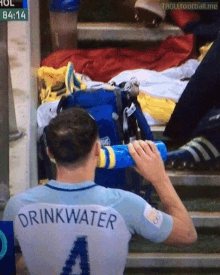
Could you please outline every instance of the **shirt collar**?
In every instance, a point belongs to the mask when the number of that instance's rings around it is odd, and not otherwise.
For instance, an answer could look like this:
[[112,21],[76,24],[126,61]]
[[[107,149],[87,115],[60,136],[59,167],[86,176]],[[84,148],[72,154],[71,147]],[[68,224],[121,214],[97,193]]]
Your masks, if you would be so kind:
[[68,183],[60,182],[55,180],[51,180],[44,186],[46,186],[52,189],[63,191],[78,191],[88,189],[96,186],[96,184],[92,181],[88,181],[73,183]]

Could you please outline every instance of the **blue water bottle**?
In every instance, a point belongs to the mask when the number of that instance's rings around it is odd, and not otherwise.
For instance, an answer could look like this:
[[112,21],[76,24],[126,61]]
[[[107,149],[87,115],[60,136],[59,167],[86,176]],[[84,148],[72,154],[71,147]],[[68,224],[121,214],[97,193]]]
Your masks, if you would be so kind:
[[61,12],[67,12],[78,11],[79,9],[79,5],[80,1],[78,0],[51,0],[49,4],[49,9]]
[[[100,168],[113,169],[130,167],[135,165],[135,163],[130,154],[127,145],[116,145],[112,146],[106,146],[101,149],[98,163],[98,167]],[[167,150],[165,144],[161,141],[154,141],[154,143],[160,153],[162,159],[165,161],[167,157]]]

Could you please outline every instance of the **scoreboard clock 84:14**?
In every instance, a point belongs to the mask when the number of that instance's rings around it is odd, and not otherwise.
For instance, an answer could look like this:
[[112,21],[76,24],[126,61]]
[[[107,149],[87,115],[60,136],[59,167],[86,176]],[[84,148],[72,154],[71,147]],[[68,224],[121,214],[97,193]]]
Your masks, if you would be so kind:
[[28,19],[28,10],[26,9],[0,9],[0,20],[3,21],[13,21],[11,20],[18,21],[27,21]]

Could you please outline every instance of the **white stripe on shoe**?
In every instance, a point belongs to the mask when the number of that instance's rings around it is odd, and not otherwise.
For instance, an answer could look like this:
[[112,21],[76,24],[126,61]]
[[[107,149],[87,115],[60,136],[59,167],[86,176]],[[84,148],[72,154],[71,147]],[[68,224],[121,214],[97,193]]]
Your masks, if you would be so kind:
[[181,150],[185,150],[189,152],[189,154],[190,152],[196,162],[200,162],[201,161],[198,154],[197,153],[192,147],[186,145],[179,148]]
[[189,146],[192,146],[198,149],[198,150],[202,155],[206,161],[210,160],[211,158],[210,156],[202,145],[198,143],[193,139],[193,140],[186,144]]
[[212,143],[203,137],[197,137],[192,140],[199,141],[207,146],[216,158],[220,156],[220,154],[216,148],[214,147]]

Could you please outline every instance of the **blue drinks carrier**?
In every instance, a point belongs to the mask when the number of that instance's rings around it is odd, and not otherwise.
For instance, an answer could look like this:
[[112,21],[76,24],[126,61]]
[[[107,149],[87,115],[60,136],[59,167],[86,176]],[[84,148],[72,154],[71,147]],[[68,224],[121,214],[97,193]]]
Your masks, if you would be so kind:
[[[130,92],[120,88],[115,87],[113,91],[104,89],[92,90],[87,90],[77,91],[66,97],[62,98],[58,107],[58,112],[76,106],[86,109],[94,118],[97,122],[100,140],[103,146],[126,144],[135,139],[153,139],[153,136],[145,118],[136,99],[131,96]],[[127,183],[129,181],[128,177],[127,169],[118,169],[110,170],[97,168],[95,180],[97,184],[107,187],[126,189]]]
[[[153,140],[153,136],[149,126],[142,112],[139,104],[137,98],[139,87],[135,81],[130,81],[132,82],[123,83],[119,86],[106,86],[110,89],[100,88],[101,89],[78,90],[67,96],[63,96],[60,101],[57,109],[57,113],[70,108],[79,107],[86,109],[93,117],[97,122],[99,134],[102,146],[108,146],[126,144],[136,139],[144,139]],[[134,192],[139,194],[141,177],[131,168],[110,169],[112,170],[97,168],[95,182],[98,184],[106,187],[117,188],[134,191]],[[51,169],[51,164],[45,150],[43,153],[44,165],[48,179],[54,178],[54,174]],[[41,145],[43,144],[44,150],[46,147],[46,128],[45,133],[41,139]],[[149,189],[148,196],[144,198],[149,201],[151,191]]]

